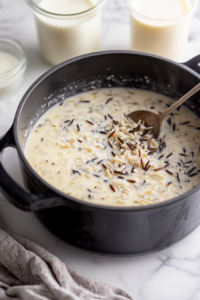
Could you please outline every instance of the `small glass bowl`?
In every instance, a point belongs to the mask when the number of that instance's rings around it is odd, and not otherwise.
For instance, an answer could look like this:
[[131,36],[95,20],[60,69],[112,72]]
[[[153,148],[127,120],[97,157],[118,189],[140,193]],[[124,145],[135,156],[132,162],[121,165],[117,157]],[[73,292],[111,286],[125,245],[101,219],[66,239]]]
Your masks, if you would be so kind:
[[9,96],[20,87],[24,79],[25,72],[27,64],[27,60],[23,49],[21,45],[18,41],[5,37],[0,37],[0,52],[4,52],[13,56],[17,59],[17,63],[13,68],[8,71],[1,73],[0,71],[0,99],[4,98],[8,96]]

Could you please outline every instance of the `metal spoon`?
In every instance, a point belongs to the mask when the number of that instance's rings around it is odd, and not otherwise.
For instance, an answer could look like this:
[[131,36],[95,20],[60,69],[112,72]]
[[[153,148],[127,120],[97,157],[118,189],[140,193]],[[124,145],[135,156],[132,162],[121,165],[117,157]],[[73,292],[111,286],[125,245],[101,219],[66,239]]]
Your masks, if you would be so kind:
[[163,120],[172,112],[183,103],[187,100],[198,91],[200,90],[200,83],[199,83],[192,89],[186,94],[177,101],[167,109],[167,110],[160,114],[156,114],[150,111],[143,110],[132,112],[126,116],[131,119],[137,123],[141,120],[147,128],[148,127],[152,127],[152,132],[155,138],[158,138],[160,134],[162,123]]

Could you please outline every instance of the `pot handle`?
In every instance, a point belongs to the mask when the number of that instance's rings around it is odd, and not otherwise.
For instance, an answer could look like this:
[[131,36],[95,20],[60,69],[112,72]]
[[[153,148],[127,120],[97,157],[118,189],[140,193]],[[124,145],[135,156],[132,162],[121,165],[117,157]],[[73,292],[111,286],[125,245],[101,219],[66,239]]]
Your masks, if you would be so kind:
[[27,190],[22,187],[11,178],[4,168],[2,164],[2,155],[5,148],[9,146],[16,148],[13,133],[13,128],[11,127],[9,131],[2,137],[0,139],[0,189],[9,201],[17,207],[23,210],[28,211],[36,211],[36,210],[48,208],[62,205],[66,205],[64,198],[62,198],[50,191],[46,193],[37,195],[32,194]]
[[198,55],[196,56],[190,60],[188,61],[183,63],[183,65],[185,65],[189,67],[189,68],[193,70],[199,74],[200,74],[200,55]]

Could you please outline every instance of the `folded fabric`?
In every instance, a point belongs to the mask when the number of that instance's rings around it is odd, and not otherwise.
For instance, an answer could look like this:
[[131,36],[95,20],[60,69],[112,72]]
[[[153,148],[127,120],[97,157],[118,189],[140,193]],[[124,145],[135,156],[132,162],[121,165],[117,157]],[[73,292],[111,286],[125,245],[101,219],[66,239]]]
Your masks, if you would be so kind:
[[119,288],[101,282],[88,279],[67,268],[65,264],[56,257],[38,245],[30,241],[10,233],[0,221],[0,300],[84,300],[125,300],[129,299],[134,300],[126,292]]

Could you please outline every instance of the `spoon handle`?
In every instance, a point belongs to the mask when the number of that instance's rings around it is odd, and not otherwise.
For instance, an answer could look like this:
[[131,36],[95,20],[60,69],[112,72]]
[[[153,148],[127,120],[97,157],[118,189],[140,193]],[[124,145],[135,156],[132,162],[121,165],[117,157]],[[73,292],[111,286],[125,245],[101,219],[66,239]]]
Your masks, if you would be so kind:
[[192,96],[197,92],[200,90],[200,83],[198,84],[186,94],[177,101],[172,105],[164,112],[159,115],[161,121],[162,121],[172,112],[178,107]]

